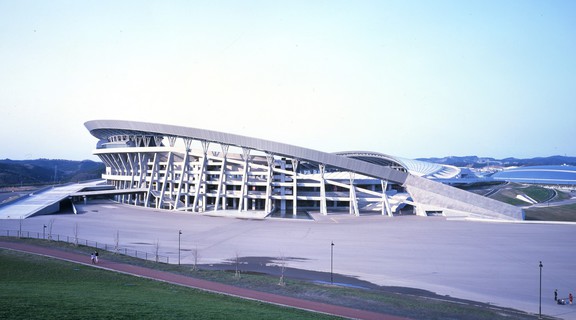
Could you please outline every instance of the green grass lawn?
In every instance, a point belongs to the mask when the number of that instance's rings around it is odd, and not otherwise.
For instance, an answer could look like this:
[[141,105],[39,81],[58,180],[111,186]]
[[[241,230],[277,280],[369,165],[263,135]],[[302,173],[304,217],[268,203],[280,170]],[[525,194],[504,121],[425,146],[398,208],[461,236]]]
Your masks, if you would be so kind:
[[297,318],[310,319],[336,319],[329,316],[216,294],[209,293],[189,288],[122,274],[44,257],[0,249],[0,319],[183,319],[293,319]]
[[545,207],[531,207],[524,210],[526,220],[557,221],[576,222],[576,204],[572,204],[556,206],[554,202],[570,199],[571,195],[567,192],[561,191],[557,191],[537,186],[525,186],[511,183],[507,185],[498,192],[491,196],[490,198],[516,206],[527,206],[531,204],[516,198],[517,195],[525,194],[540,203],[545,203],[550,200],[549,206]]
[[[329,316],[239,299],[107,271],[39,256],[31,255],[0,249],[0,319],[75,319],[88,317],[98,319],[241,319],[245,318],[258,319],[329,319]],[[440,296],[414,289],[399,288],[365,289],[331,286],[286,278],[286,286],[278,286],[278,276],[243,273],[239,280],[232,272],[203,270],[192,271],[191,266],[159,264],[129,257],[102,252],[104,259],[128,263],[266,292],[406,317],[416,319],[535,319],[536,316],[508,309]],[[93,248],[43,240],[3,238],[4,241],[19,241],[77,252],[90,252]]]
[[576,222],[576,204],[569,204],[571,205],[555,206],[541,207],[537,207],[525,209],[526,220],[554,221],[563,221]]
[[529,186],[524,188],[520,189],[525,194],[539,203],[542,202],[546,201],[552,198],[553,197],[555,192],[553,190],[537,186]]
[[515,188],[511,188],[503,189],[499,192],[492,196],[493,199],[501,201],[512,205],[519,206],[523,206],[530,205],[530,203],[516,198],[517,195],[526,195],[534,200],[539,203],[545,201],[549,199],[554,195],[554,191],[549,189],[544,188],[535,186],[531,186],[529,187]]

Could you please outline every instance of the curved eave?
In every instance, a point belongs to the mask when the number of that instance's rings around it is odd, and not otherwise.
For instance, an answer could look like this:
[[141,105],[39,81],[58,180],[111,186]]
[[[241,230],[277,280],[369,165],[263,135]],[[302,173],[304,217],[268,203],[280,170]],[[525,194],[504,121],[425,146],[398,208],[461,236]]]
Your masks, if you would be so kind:
[[334,154],[341,156],[352,158],[382,166],[390,166],[391,163],[408,171],[408,168],[396,157],[385,154],[375,152],[367,151],[347,151],[343,152],[337,152]]
[[369,151],[347,151],[345,152],[337,152],[335,154],[352,158],[378,165],[387,166],[391,164],[402,168],[411,174],[424,177],[431,179],[442,178],[442,179],[453,178],[460,174],[460,169],[456,167],[410,159]]
[[345,170],[359,173],[369,176],[402,184],[406,181],[408,173],[354,159],[333,154],[277,142],[215,131],[171,125],[121,120],[95,120],[85,122],[85,126],[95,138],[104,139],[114,133],[170,136],[193,139],[251,149],[287,157],[323,164]]

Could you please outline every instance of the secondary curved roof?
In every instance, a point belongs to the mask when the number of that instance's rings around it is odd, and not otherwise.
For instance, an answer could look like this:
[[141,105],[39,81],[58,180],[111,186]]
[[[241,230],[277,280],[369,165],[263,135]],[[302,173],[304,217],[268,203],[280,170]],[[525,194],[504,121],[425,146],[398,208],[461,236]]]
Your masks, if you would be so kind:
[[461,170],[455,166],[451,166],[416,160],[393,156],[376,152],[364,151],[349,151],[345,152],[337,152],[336,154],[383,166],[388,166],[402,169],[414,175],[432,179],[448,179],[457,177],[460,174]]
[[523,183],[539,184],[562,185],[576,185],[576,166],[560,165],[552,165],[550,166],[530,166],[507,169],[493,174],[492,177],[495,180],[516,182]]
[[359,173],[376,178],[404,184],[409,174],[384,166],[339,155],[272,141],[239,135],[202,129],[171,125],[142,122],[119,120],[93,120],[85,123],[85,127],[89,130],[92,135],[99,139],[105,139],[113,135],[122,135],[169,136],[192,139],[246,148],[270,153],[276,155],[308,161],[335,167],[340,169]]

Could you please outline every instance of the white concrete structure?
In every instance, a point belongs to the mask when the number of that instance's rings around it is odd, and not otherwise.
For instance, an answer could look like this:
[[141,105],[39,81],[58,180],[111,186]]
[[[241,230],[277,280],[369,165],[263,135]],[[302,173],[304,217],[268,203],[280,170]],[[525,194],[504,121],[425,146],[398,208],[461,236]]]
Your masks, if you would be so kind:
[[457,173],[454,168],[392,157],[371,152],[328,153],[265,140],[207,130],[160,124],[112,120],[94,120],[84,124],[99,141],[94,152],[107,166],[103,178],[120,190],[134,190],[134,194],[124,194],[117,197],[120,202],[149,207],[196,212],[236,210],[242,212],[291,214],[295,216],[306,211],[319,212],[324,215],[345,210],[355,216],[372,212],[390,216],[409,205],[417,215],[439,215],[508,220],[523,220],[524,216],[522,209],[435,182],[422,177],[454,177]]
[[52,214],[61,210],[61,204],[72,195],[86,189],[93,188],[101,184],[103,181],[88,181],[86,182],[54,186],[42,189],[32,192],[16,201],[0,207],[0,219],[25,219],[34,215]]

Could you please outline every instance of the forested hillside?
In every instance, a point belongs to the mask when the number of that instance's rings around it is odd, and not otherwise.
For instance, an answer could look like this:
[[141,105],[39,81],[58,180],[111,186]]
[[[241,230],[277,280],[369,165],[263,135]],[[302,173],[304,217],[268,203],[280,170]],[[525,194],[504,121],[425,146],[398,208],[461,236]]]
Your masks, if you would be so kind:
[[15,160],[5,159],[0,161],[0,187],[36,185],[57,184],[71,182],[75,182],[100,178],[105,169],[104,163],[87,160],[82,161],[60,160],[43,159],[27,160]]

